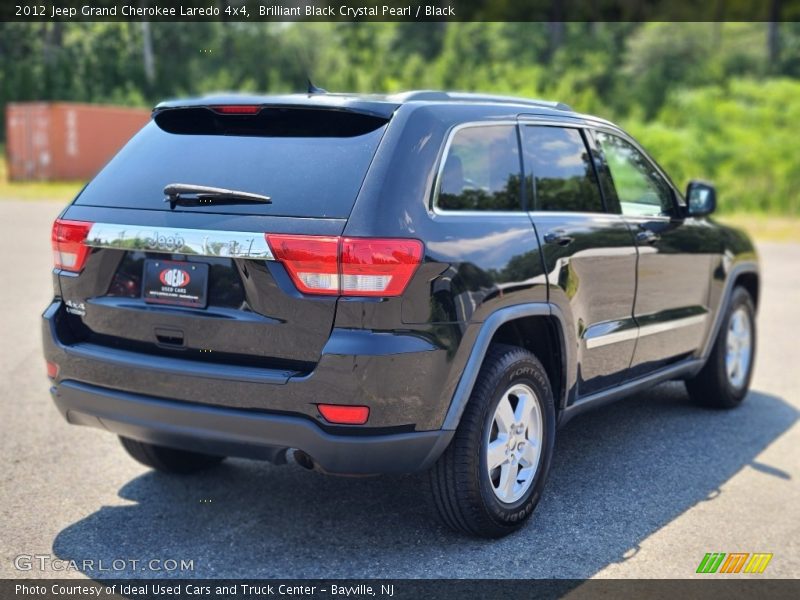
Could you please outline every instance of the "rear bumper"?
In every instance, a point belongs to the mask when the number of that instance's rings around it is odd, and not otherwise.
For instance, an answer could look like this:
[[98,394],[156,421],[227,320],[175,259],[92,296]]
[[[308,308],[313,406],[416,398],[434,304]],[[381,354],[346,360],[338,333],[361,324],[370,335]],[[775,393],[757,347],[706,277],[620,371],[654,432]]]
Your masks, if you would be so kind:
[[[141,441],[213,454],[257,458],[280,462],[288,448],[303,450],[327,472],[355,474],[420,471],[431,465],[446,447],[454,432],[440,429],[448,403],[438,401],[441,382],[437,365],[444,360],[447,353],[421,338],[406,334],[395,335],[356,330],[334,330],[315,370],[307,375],[272,369],[219,364],[145,354],[75,341],[64,319],[64,305],[56,300],[43,314],[43,343],[45,359],[60,367],[52,391],[56,404],[69,423],[93,426]],[[328,424],[319,414],[317,403],[369,405],[370,418],[366,426],[340,426]]]
[[448,445],[454,432],[444,430],[368,436],[336,435],[326,432],[306,418],[213,407],[163,400],[106,389],[68,380],[52,386],[51,393],[59,410],[69,423],[100,428],[127,437],[145,442],[222,456],[236,456],[281,462],[288,448],[300,449],[312,457],[325,472],[342,474],[404,473],[427,469]]
[[[329,424],[321,416],[317,407],[320,403],[362,405],[370,407],[369,422],[354,433],[365,436],[362,430],[374,428],[377,433],[441,430],[451,397],[445,392],[447,375],[451,371],[447,349],[437,346],[425,336],[414,332],[389,332],[336,328],[332,330],[315,367],[309,372],[184,359],[180,353],[164,356],[87,342],[76,338],[62,302],[56,299],[43,314],[43,346],[45,359],[60,366],[57,382],[67,380],[144,396],[218,407],[303,416],[315,421],[325,430],[348,428]],[[132,318],[130,326],[135,329],[139,324]]]

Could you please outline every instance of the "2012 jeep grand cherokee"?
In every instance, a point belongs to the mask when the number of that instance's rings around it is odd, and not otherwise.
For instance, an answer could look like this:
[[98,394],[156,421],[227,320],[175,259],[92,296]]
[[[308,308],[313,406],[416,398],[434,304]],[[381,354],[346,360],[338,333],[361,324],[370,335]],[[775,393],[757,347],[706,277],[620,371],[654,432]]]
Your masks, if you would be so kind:
[[693,181],[684,196],[634,139],[609,122],[576,113],[563,104],[500,97],[434,92],[413,92],[389,97],[315,93],[274,97],[220,96],[161,103],[145,126],[60,215],[52,230],[55,298],[44,314],[44,348],[55,403],[68,422],[114,431],[133,458],[162,471],[186,472],[212,465],[229,455],[284,462],[290,450],[298,463],[331,473],[360,474],[430,470],[431,491],[444,522],[459,530],[482,536],[502,536],[521,526],[539,501],[551,461],[557,427],[580,411],[669,379],[684,379],[691,398],[706,406],[730,408],[743,402],[754,362],[759,277],[753,244],[741,233],[711,221],[715,188]]

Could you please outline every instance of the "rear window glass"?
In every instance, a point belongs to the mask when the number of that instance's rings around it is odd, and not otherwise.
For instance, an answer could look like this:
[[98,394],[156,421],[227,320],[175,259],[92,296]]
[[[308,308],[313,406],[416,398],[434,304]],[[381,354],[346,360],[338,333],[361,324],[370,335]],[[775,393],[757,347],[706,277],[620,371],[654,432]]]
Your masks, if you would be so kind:
[[163,187],[172,183],[202,185],[266,195],[272,199],[272,204],[178,207],[176,211],[211,212],[284,216],[345,218],[349,215],[386,126],[386,120],[372,116],[328,110],[268,110],[261,118],[217,115],[206,109],[177,109],[174,115],[162,120],[164,113],[140,131],[87,186],[75,204],[109,207],[170,210],[164,200]]

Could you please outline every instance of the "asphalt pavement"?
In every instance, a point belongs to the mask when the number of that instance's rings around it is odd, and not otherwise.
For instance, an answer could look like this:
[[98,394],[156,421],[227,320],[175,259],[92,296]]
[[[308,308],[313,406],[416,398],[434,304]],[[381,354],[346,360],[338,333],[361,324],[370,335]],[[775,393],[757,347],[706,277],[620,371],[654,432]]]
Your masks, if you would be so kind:
[[[130,459],[110,433],[66,425],[50,401],[41,350],[39,316],[51,297],[50,224],[62,206],[43,202],[2,202],[0,208],[4,232],[0,239],[0,455],[3,459],[0,490],[0,577],[197,577],[332,578],[481,577],[504,578],[640,578],[691,577],[706,552],[771,552],[774,556],[763,577],[800,578],[800,359],[797,310],[800,305],[800,244],[760,244],[763,273],[756,372],[749,397],[740,409],[726,413],[693,407],[681,384],[671,383],[576,418],[558,433],[554,464],[543,499],[528,527],[499,541],[476,540],[457,535],[439,525],[426,498],[426,477],[334,478],[307,471],[294,464],[282,467],[236,459],[199,476],[172,477],[151,472]],[[171,572],[172,562],[191,561],[192,570]]]

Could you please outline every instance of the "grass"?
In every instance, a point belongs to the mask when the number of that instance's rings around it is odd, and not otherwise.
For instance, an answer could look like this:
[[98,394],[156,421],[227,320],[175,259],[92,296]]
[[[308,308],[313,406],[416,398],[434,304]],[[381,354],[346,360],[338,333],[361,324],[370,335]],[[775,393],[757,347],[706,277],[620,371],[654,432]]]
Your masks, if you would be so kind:
[[773,215],[753,213],[735,213],[731,214],[721,214],[715,219],[724,224],[743,229],[756,241],[787,242],[800,243],[800,217],[796,216]]
[[35,181],[13,182],[8,179],[8,169],[5,157],[4,147],[0,144],[0,200],[49,201],[64,203],[71,201],[81,189],[85,182],[81,181]]

